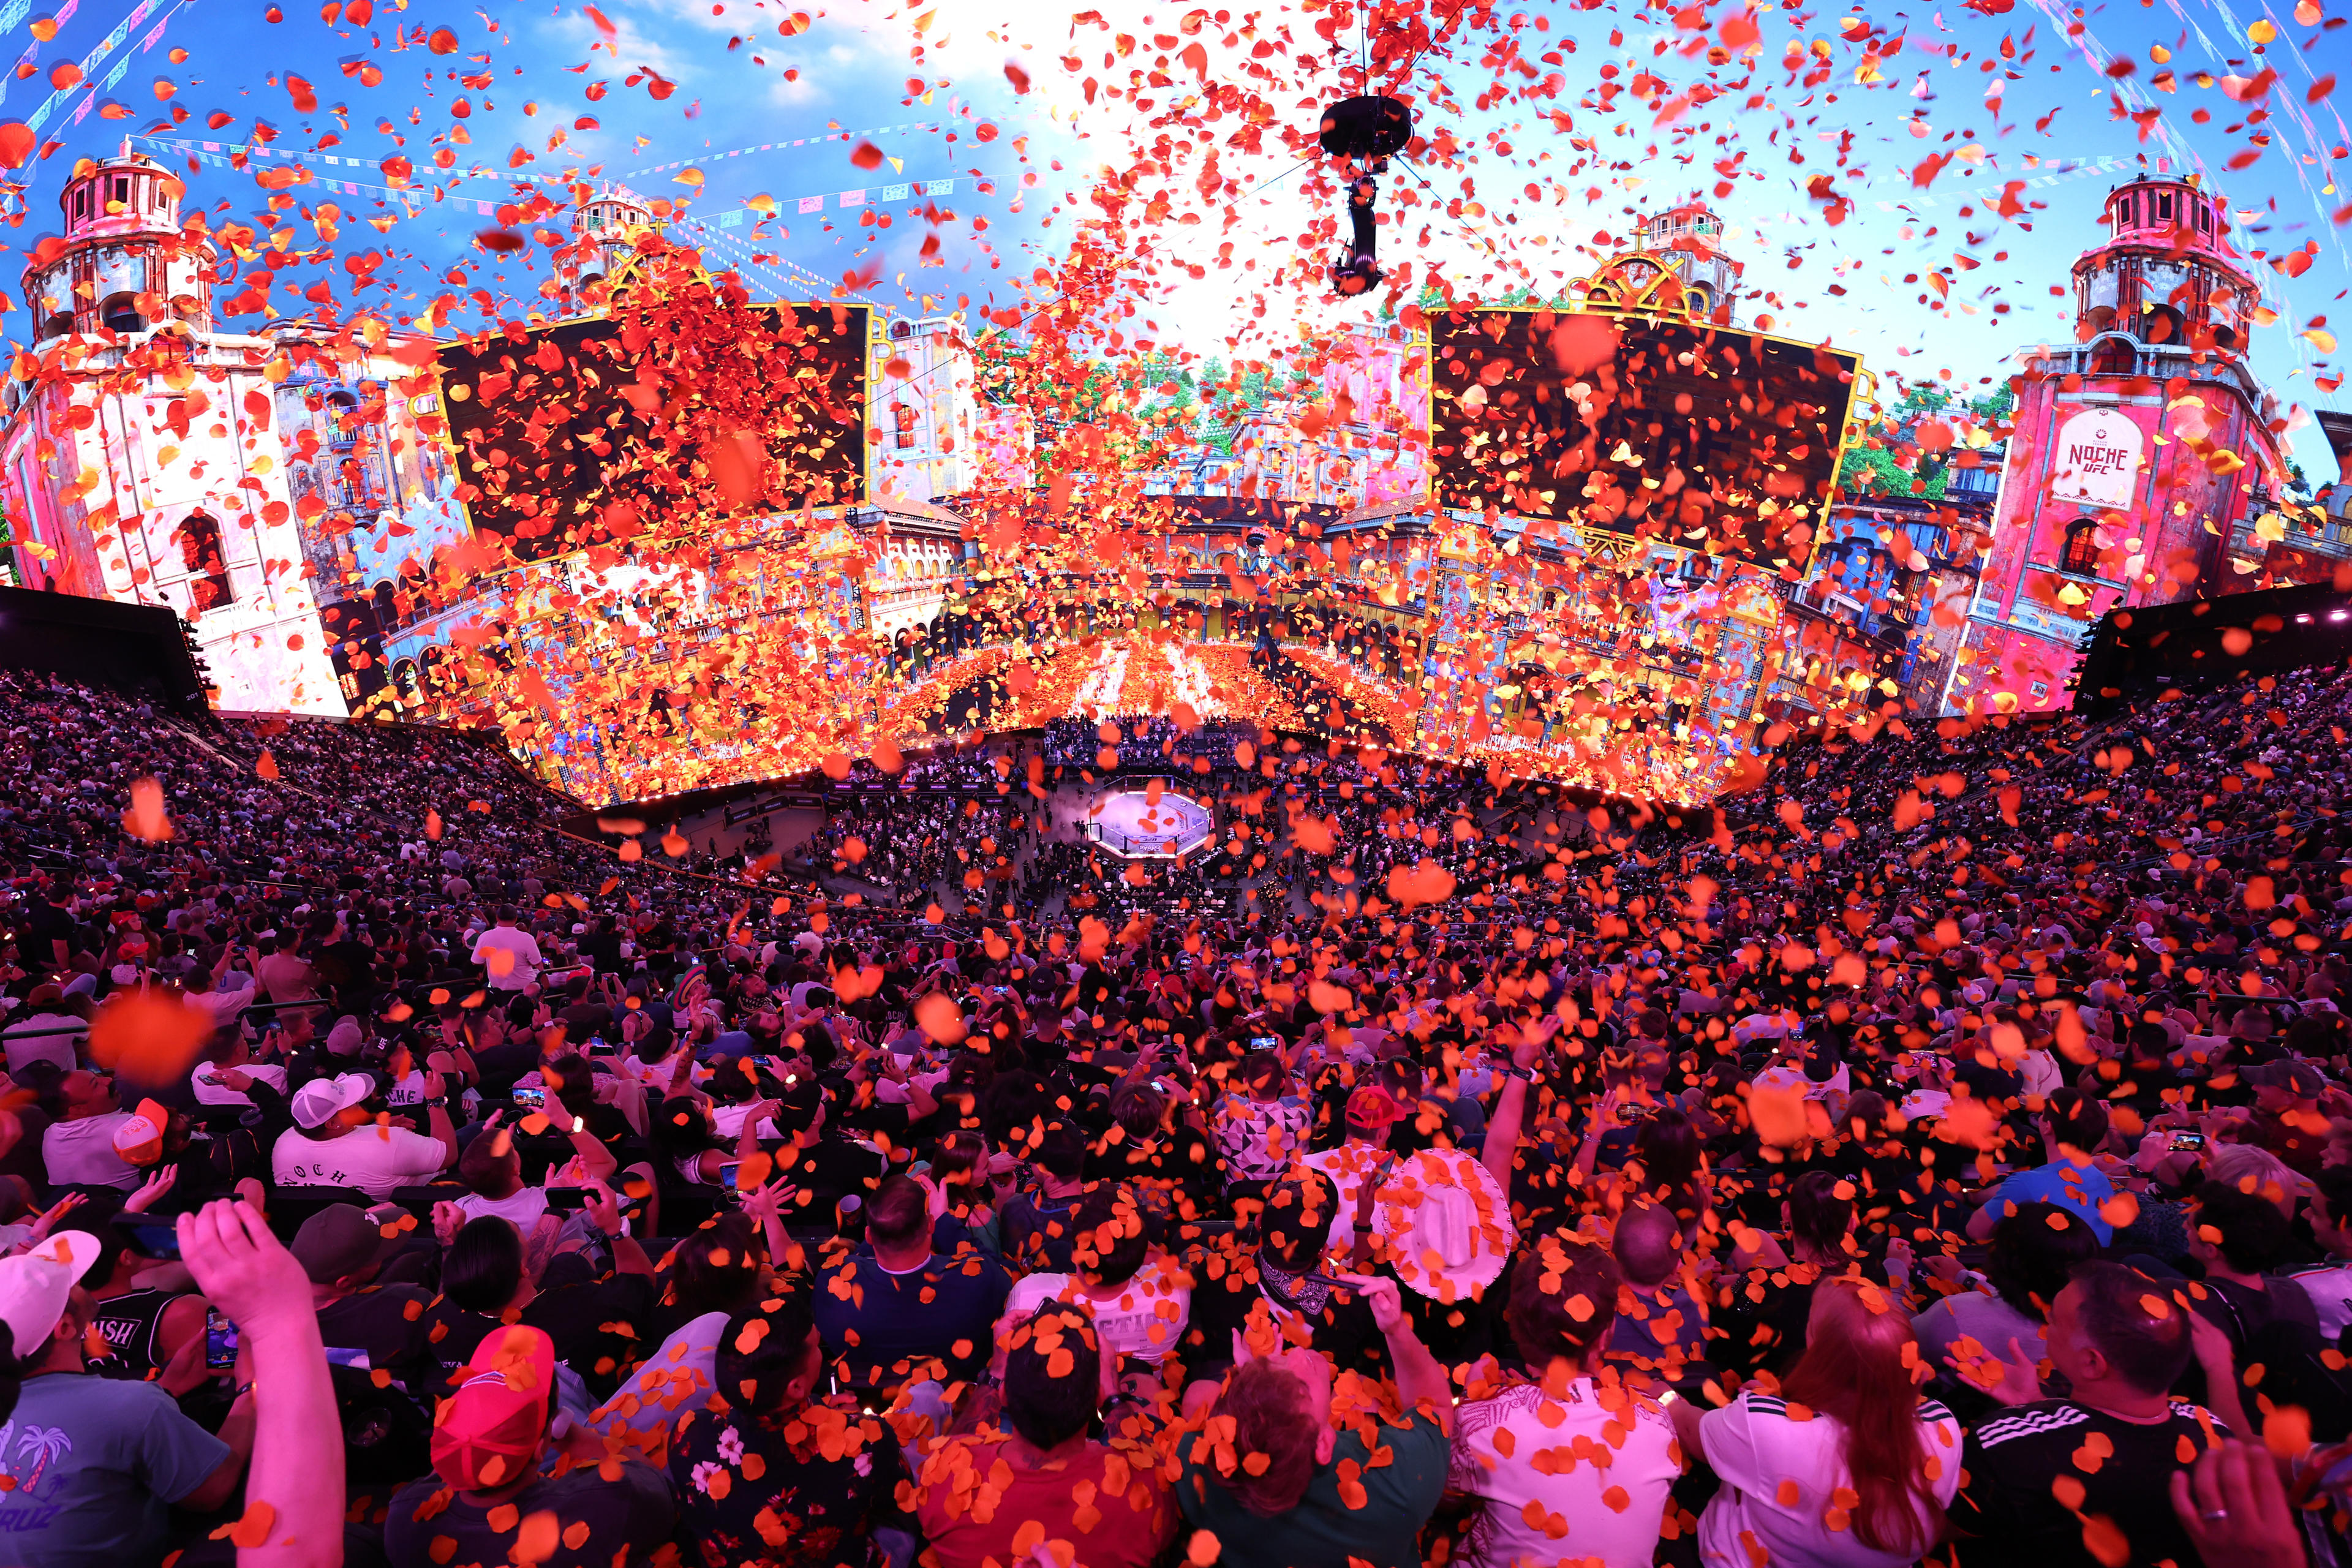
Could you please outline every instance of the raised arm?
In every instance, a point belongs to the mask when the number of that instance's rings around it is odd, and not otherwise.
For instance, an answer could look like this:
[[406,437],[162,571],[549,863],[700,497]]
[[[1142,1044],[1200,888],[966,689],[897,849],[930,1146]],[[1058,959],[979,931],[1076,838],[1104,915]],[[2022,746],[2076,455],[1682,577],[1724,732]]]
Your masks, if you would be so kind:
[[1510,1190],[1517,1149],[1522,1134],[1533,1069],[1542,1058],[1549,1043],[1563,1021],[1555,1014],[1547,1013],[1525,1026],[1511,1049],[1511,1068],[1487,1126],[1480,1159],[1506,1194]]
[[221,1504],[244,1470],[247,1521],[266,1511],[270,1521],[262,1544],[238,1546],[238,1568],[333,1568],[341,1563],[344,1458],[341,1443],[320,1443],[319,1433],[337,1431],[340,1421],[308,1278],[256,1211],[241,1202],[217,1201],[178,1219],[182,1256],[208,1299],[236,1321],[251,1359],[252,1393],[238,1404],[250,1411],[249,1462],[232,1457],[217,1497],[207,1496],[223,1479],[218,1472],[187,1505]]

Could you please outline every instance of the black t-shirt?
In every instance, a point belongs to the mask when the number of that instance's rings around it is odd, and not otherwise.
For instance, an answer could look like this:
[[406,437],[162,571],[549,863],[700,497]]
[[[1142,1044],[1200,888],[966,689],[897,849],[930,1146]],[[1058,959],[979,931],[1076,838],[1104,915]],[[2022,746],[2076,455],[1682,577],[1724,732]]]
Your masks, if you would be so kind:
[[371,1370],[384,1370],[411,1388],[428,1386],[437,1371],[425,1321],[431,1300],[427,1293],[410,1285],[383,1285],[364,1289],[320,1308],[317,1316],[325,1347],[365,1351]]
[[476,1054],[474,1059],[481,1077],[481,1091],[486,1098],[497,1099],[508,1094],[517,1081],[538,1068],[541,1064],[541,1049],[536,1041],[527,1037],[493,1047]]
[[[570,1366],[599,1399],[611,1395],[635,1364],[661,1342],[650,1332],[659,1289],[652,1276],[617,1274],[609,1279],[552,1287],[538,1292],[513,1320],[548,1333],[557,1360]],[[507,1319],[462,1308],[445,1297],[436,1300],[425,1313],[425,1339],[443,1381],[435,1391],[446,1392],[449,1379],[468,1362],[482,1339]]]
[[879,1527],[914,1532],[916,1524],[898,1506],[898,1489],[908,1478],[902,1451],[887,1424],[860,1413],[853,1401],[810,1406],[764,1418],[741,1415],[716,1398],[703,1409],[683,1416],[668,1446],[668,1472],[678,1499],[682,1538],[698,1543],[705,1568],[755,1563],[783,1568],[856,1568],[877,1560],[871,1531]]
[[1803,1352],[1814,1291],[1822,1270],[1813,1266],[1793,1263],[1783,1268],[1755,1268],[1738,1274],[1727,1270],[1717,1280],[1710,1313],[1706,1359],[1714,1365],[1747,1375],[1762,1367],[1785,1375]]
[[27,950],[27,963],[36,970],[45,969],[54,963],[55,942],[65,942],[69,953],[79,944],[79,929],[69,910],[43,900],[33,905],[27,914],[26,923],[26,932],[33,940]]
[[1057,1198],[1044,1198],[1018,1192],[1006,1202],[1001,1213],[999,1236],[1002,1253],[1008,1260],[1026,1268],[1066,1272],[1070,1269],[1076,1228],[1075,1216],[1085,1196],[1081,1193]]
[[520,1321],[549,1333],[556,1358],[571,1366],[599,1398],[609,1396],[634,1365],[660,1343],[646,1340],[642,1327],[661,1294],[653,1276],[618,1273],[611,1278],[544,1289],[523,1308]]
[[[2168,1419],[2149,1426],[2128,1422],[2065,1400],[2048,1400],[2014,1407],[1979,1425],[1967,1438],[1962,1459],[1964,1484],[1948,1511],[1968,1568],[2105,1568],[2086,1542],[2084,1521],[2053,1494],[2053,1479],[2070,1479],[2083,1488],[2080,1514],[2108,1521],[2127,1546],[2129,1564],[2192,1563],[2200,1560],[2174,1513],[2168,1492],[2170,1472],[2188,1467],[2207,1446],[2206,1426],[2227,1433],[2199,1406],[2175,1400]],[[2107,1449],[2095,1466],[2076,1460],[2095,1435]]]
[[467,1365],[481,1340],[500,1324],[499,1318],[463,1308],[444,1297],[436,1300],[425,1311],[425,1340],[439,1376],[427,1392],[436,1396],[447,1394],[454,1385],[457,1373]]
[[1198,1218],[1221,1191],[1215,1154],[1206,1139],[1188,1123],[1140,1143],[1107,1134],[1091,1146],[1082,1173],[1089,1185],[1106,1182],[1127,1184],[1155,1229],[1153,1239],[1169,1246],[1183,1238],[1175,1228],[1187,1219]]
[[331,987],[339,999],[348,1000],[365,994],[373,985],[374,951],[370,945],[348,937],[321,948],[314,959],[314,968],[322,981]]
[[863,1196],[872,1191],[887,1173],[884,1157],[877,1151],[825,1131],[815,1144],[803,1149],[789,1142],[773,1151],[777,1173],[798,1188],[789,1223],[831,1225],[840,1198],[852,1193]]
[[[670,1537],[676,1511],[668,1478],[638,1458],[622,1458],[615,1479],[606,1481],[596,1464],[584,1465],[552,1479],[541,1479],[500,1504],[487,1507],[448,1491],[437,1476],[404,1486],[393,1498],[383,1528],[386,1556],[402,1568],[444,1561],[460,1564],[498,1564],[512,1562],[523,1521],[541,1512],[553,1513],[559,1528],[552,1555],[541,1560],[541,1568],[608,1568],[611,1563],[650,1562]],[[456,1543],[451,1552],[434,1544],[443,1537]]]
[[613,1037],[614,1022],[611,1007],[599,1001],[584,1000],[562,1008],[556,1016],[564,1026],[567,1040],[583,1044],[594,1037],[609,1039]]

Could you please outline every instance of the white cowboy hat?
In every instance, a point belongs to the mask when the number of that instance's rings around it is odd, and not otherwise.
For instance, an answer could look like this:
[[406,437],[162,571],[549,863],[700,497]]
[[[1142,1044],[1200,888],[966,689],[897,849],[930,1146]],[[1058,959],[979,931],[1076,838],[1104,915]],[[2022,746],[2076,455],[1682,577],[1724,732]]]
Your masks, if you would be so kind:
[[1466,1296],[1475,1298],[1500,1275],[1517,1239],[1507,1194],[1480,1161],[1461,1150],[1421,1150],[1392,1168],[1376,1194],[1371,1226],[1378,1252],[1402,1282],[1423,1295],[1448,1303]]

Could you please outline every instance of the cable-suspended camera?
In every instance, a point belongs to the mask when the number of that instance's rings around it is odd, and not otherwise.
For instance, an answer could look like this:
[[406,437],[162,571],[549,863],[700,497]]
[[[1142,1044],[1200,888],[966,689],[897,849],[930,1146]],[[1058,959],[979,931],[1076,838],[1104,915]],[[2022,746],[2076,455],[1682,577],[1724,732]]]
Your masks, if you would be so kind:
[[1386,96],[1357,96],[1341,100],[1324,110],[1318,140],[1324,153],[1347,163],[1350,243],[1328,269],[1333,289],[1343,297],[1364,294],[1383,280],[1376,258],[1375,216],[1378,175],[1386,171],[1388,160],[1409,145],[1412,132],[1412,112],[1403,102]]

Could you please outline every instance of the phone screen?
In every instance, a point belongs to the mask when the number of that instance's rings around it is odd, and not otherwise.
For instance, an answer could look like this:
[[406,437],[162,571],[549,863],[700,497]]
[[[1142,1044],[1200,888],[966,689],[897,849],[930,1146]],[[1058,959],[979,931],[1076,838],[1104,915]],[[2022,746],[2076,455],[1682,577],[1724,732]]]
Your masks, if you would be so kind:
[[535,1109],[544,1109],[545,1094],[543,1089],[517,1087],[510,1093],[515,1105]]
[[182,1257],[175,1224],[168,1222],[149,1222],[119,1217],[115,1226],[125,1237],[133,1250],[149,1258],[177,1260]]
[[740,1161],[730,1161],[722,1164],[719,1170],[719,1185],[731,1191],[737,1189],[741,1165]]
[[226,1370],[235,1367],[238,1347],[238,1339],[236,1326],[215,1308],[207,1308],[205,1364],[211,1370]]

